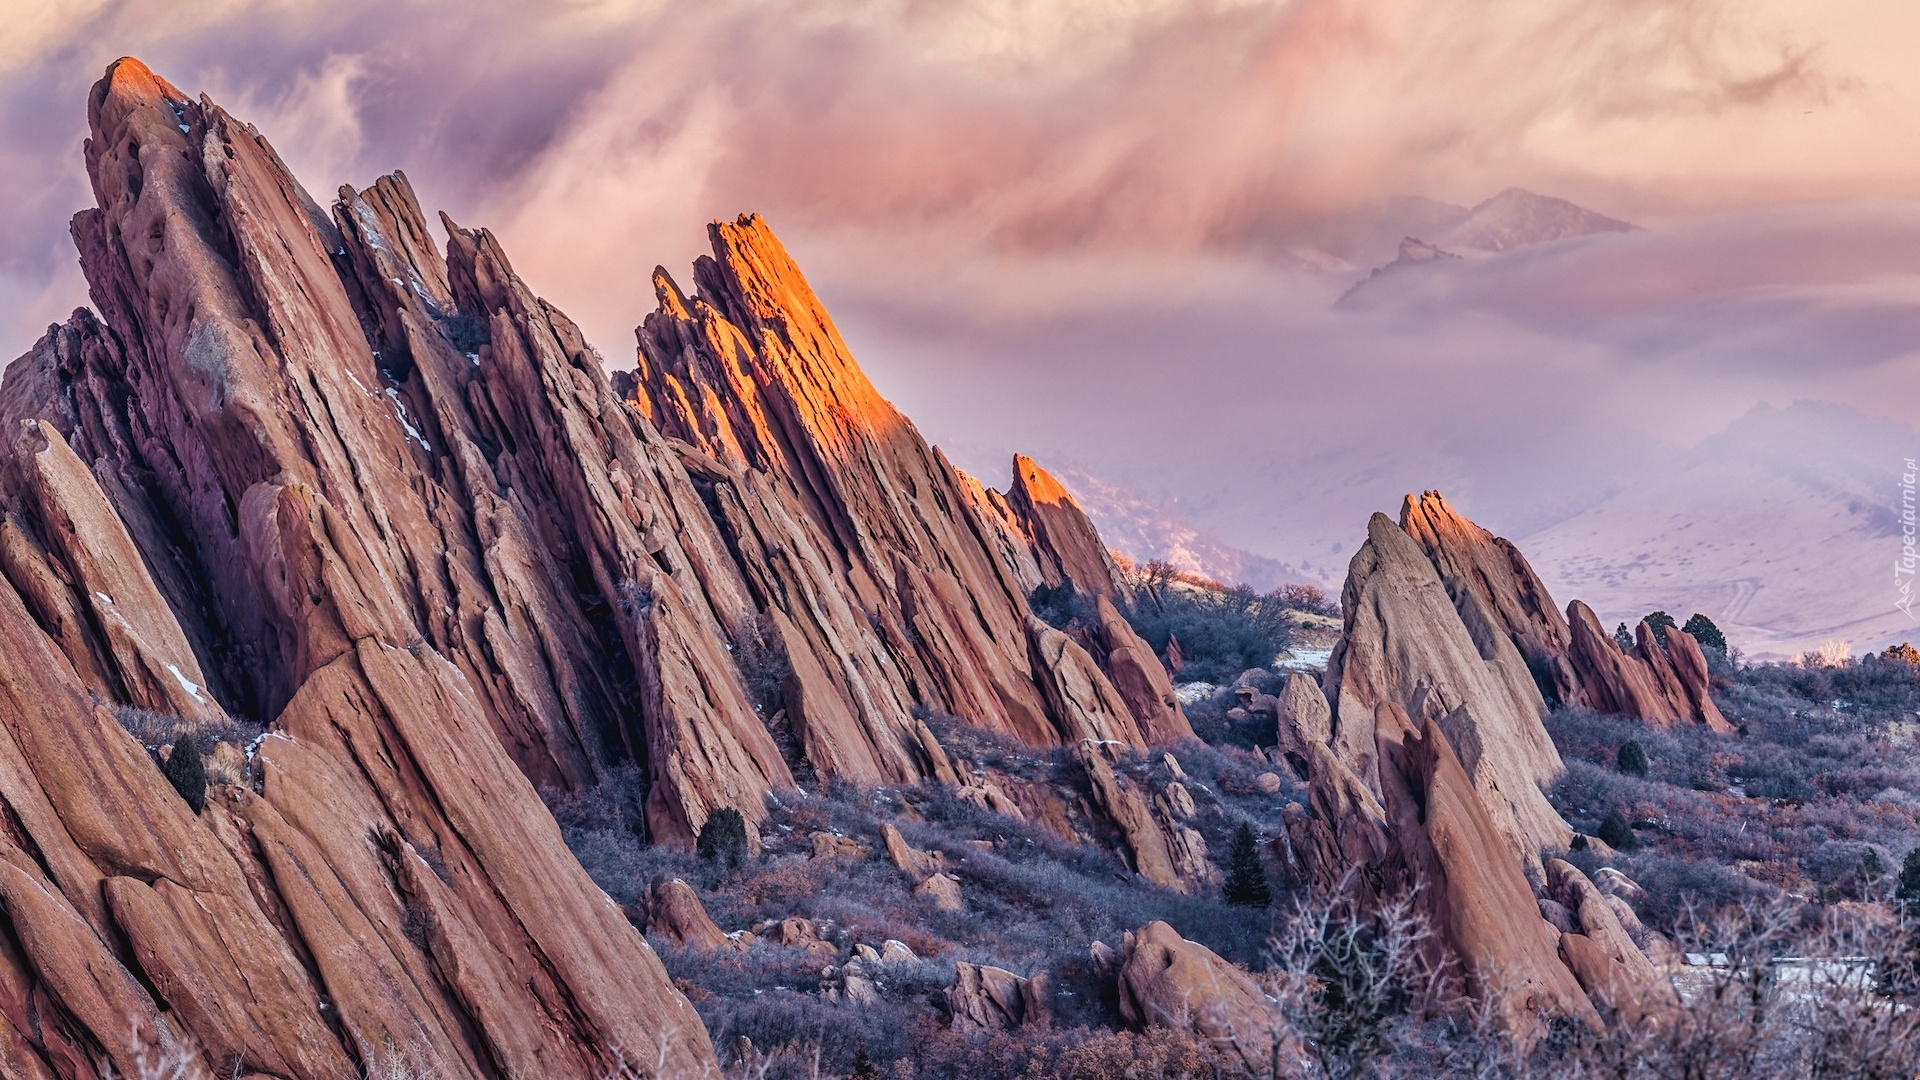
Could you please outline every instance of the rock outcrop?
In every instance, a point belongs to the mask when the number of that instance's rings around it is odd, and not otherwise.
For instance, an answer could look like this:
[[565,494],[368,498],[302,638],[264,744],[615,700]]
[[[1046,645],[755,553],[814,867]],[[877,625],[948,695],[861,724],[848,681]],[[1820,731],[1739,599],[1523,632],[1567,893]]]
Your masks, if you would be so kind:
[[1185,893],[1212,883],[1218,875],[1207,856],[1207,844],[1199,832],[1181,823],[1169,798],[1152,799],[1129,777],[1115,771],[1104,753],[1102,745],[1090,739],[1077,744],[1074,752],[1088,779],[1093,806],[1113,824],[1134,870],[1148,882]]
[[1723,734],[1734,730],[1712,701],[1705,657],[1690,634],[1664,627],[1664,649],[1656,641],[1654,628],[1644,620],[1637,625],[1635,648],[1623,651],[1587,606],[1577,600],[1571,602],[1566,613],[1572,634],[1568,658],[1583,682],[1583,703],[1598,710],[1636,716],[1654,723],[1699,722]]
[[1425,549],[1483,654],[1492,652],[1487,635],[1504,635],[1523,658],[1546,700],[1624,714],[1659,723],[1694,721],[1722,732],[1732,731],[1711,700],[1706,661],[1693,637],[1668,627],[1656,642],[1651,627],[1642,623],[1632,652],[1621,652],[1585,606],[1574,602],[1563,619],[1544,586],[1514,545],[1459,516],[1436,491],[1406,497],[1401,511],[1400,526]]
[[1567,862],[1540,857],[1565,848],[1573,834],[1541,792],[1561,771],[1559,758],[1541,722],[1548,694],[1574,705],[1604,699],[1604,707],[1657,719],[1674,718],[1673,702],[1706,700],[1703,662],[1695,665],[1683,642],[1660,649],[1644,626],[1638,656],[1621,655],[1577,601],[1564,624],[1519,551],[1455,514],[1436,494],[1405,503],[1400,528],[1381,514],[1370,520],[1367,541],[1352,561],[1343,597],[1344,629],[1325,676],[1326,694],[1296,675],[1276,700],[1278,754],[1309,781],[1309,812],[1288,818],[1290,847],[1318,888],[1352,896],[1362,908],[1411,894],[1439,934],[1436,956],[1523,1041],[1533,1041],[1556,1017],[1597,1027],[1608,1017],[1639,1024],[1673,1005],[1672,993],[1661,980],[1616,905]]
[[1013,462],[1013,480],[1004,499],[1023,536],[1028,540],[1043,584],[1057,588],[1064,586],[1082,594],[1116,598],[1125,603],[1130,602],[1133,594],[1085,513],[1064,486],[1030,458],[1016,455]]
[[[1429,491],[1418,497],[1405,496],[1399,524],[1425,551],[1465,619],[1472,606],[1462,598],[1471,592],[1490,621],[1468,620],[1469,629],[1504,633],[1524,659],[1543,695],[1552,702],[1578,701],[1581,687],[1566,654],[1571,641],[1569,629],[1540,579],[1514,545],[1458,515],[1438,492]],[[1484,652],[1490,647],[1476,640]]]
[[1332,654],[1324,681],[1333,711],[1333,753],[1377,791],[1377,714],[1384,705],[1398,706],[1420,722],[1435,720],[1446,733],[1499,831],[1517,857],[1537,866],[1541,849],[1564,850],[1573,835],[1541,791],[1558,778],[1564,768],[1541,720],[1547,707],[1516,647],[1505,634],[1488,632],[1494,621],[1475,591],[1460,594],[1464,618],[1422,548],[1386,516],[1376,513],[1368,524],[1368,539],[1351,562],[1343,596],[1344,631]]
[[[576,456],[534,464],[539,435],[599,422],[574,399],[509,387],[511,361],[476,368],[422,305],[381,324],[345,264],[415,251],[340,229],[306,196],[259,134],[126,59],[112,66],[88,99],[87,165],[99,206],[75,217],[74,235],[101,320],[80,312],[9,369],[0,409],[8,422],[0,658],[10,839],[0,842],[0,891],[18,948],[0,949],[0,1010],[9,1075],[94,1076],[96,1061],[133,1075],[138,1052],[192,1041],[220,1071],[320,1078],[397,1066],[449,1075],[603,1076],[622,1054],[678,1076],[714,1063],[706,1032],[641,938],[573,860],[533,786],[590,784],[608,745],[643,741],[643,717],[601,672],[618,668],[579,600],[581,579],[539,527],[572,509],[540,487],[541,473],[590,482]],[[272,721],[251,762],[253,788],[217,787],[197,817],[98,700],[212,723],[229,714]],[[477,301],[476,269],[495,291],[465,315],[540,355],[519,360],[573,388],[588,354],[564,319],[521,292],[502,261],[474,261],[452,291]],[[526,436],[452,437],[488,393],[519,399]],[[459,309],[430,274],[408,296],[450,318]],[[378,324],[410,337],[411,356],[389,356],[366,336]],[[466,370],[437,397],[434,357]],[[699,605],[673,640],[699,633]]]
[[645,932],[662,938],[679,947],[712,950],[730,945],[733,941],[711,920],[694,889],[684,881],[677,879],[657,880],[648,888]]
[[[1124,585],[1084,516],[1035,469],[999,512],[873,390],[780,244],[757,217],[715,225],[690,298],[661,271],[635,374],[615,382],[574,323],[520,280],[495,236],[442,218],[444,255],[403,174],[313,201],[259,132],[122,59],[89,95],[86,164],[98,205],[72,222],[92,301],[12,365],[0,387],[0,690],[12,696],[0,769],[14,824],[0,840],[0,894],[19,947],[0,945],[0,1072],[91,1077],[96,1060],[131,1073],[129,1030],[148,1048],[193,1040],[228,1069],[301,1079],[375,1070],[395,1055],[439,1075],[602,1076],[622,1056],[682,1076],[714,1064],[706,1034],[640,936],[569,855],[536,790],[581,791],[628,763],[645,769],[645,828],[654,841],[687,845],[716,808],[736,808],[753,826],[794,773],[867,782],[947,782],[1008,813],[1021,807],[989,781],[959,775],[917,710],[933,709],[1042,747],[1089,737],[1137,748],[1190,735],[1157,661],[1110,604],[1082,640],[1034,621],[1026,596],[1048,576],[1124,600]],[[217,786],[196,818],[112,717],[112,708],[267,731],[243,767],[251,787]],[[688,944],[712,945],[717,929],[670,883],[653,897],[654,921]],[[935,902],[957,903],[954,879],[933,871]],[[1205,860],[1176,844],[1169,866]]]
[[1045,1027],[1051,1023],[1051,981],[1045,972],[1037,972],[1028,978],[1000,968],[960,962],[955,965],[955,981],[944,993],[952,1025],[956,1030],[969,1031],[1001,1030],[1023,1026]]
[[1247,974],[1203,946],[1186,940],[1166,922],[1153,922],[1125,936],[1118,973],[1119,1003],[1123,1015],[1131,1024],[1188,1030],[1234,1057],[1254,1076],[1268,1071],[1276,1044],[1291,1046],[1293,1038],[1276,1003],[1265,995]]

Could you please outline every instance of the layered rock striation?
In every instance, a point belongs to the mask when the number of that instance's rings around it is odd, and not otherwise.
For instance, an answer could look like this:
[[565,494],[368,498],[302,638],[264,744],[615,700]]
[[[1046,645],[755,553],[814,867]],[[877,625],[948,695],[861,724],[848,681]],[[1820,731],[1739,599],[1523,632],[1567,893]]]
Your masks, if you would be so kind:
[[1580,871],[1556,857],[1573,835],[1543,794],[1564,769],[1542,722],[1550,700],[1629,713],[1658,722],[1692,719],[1722,727],[1707,690],[1706,666],[1690,636],[1671,633],[1663,650],[1644,623],[1636,652],[1623,655],[1576,600],[1565,622],[1519,551],[1459,516],[1435,493],[1406,499],[1399,523],[1375,514],[1342,593],[1344,625],[1321,688],[1302,676],[1291,677],[1276,705],[1279,751],[1309,782],[1309,812],[1289,821],[1292,844],[1320,888],[1353,896],[1365,907],[1410,894],[1437,933],[1434,960],[1490,1008],[1506,1029],[1531,1042],[1556,1018],[1596,1026],[1614,1018],[1636,1024],[1655,1019],[1673,1004],[1672,993],[1610,905]]
[[[1031,743],[1143,746],[1191,735],[1160,667],[1111,603],[1125,586],[1079,509],[1036,468],[1016,476],[1008,516],[982,514],[984,491],[960,475],[871,387],[788,255],[758,217],[715,225],[690,297],[661,271],[635,374],[615,381],[573,322],[522,282],[493,234],[442,218],[444,253],[403,174],[316,203],[257,131],[125,58],[90,93],[86,163],[97,205],[72,221],[94,307],[51,329],[0,381],[0,795],[9,810],[0,843],[0,1072],[29,1077],[135,1074],[141,1052],[191,1045],[221,1074],[325,1078],[398,1066],[438,1076],[704,1075],[715,1068],[708,1036],[639,934],[570,856],[538,792],[582,791],[629,764],[644,770],[650,838],[685,845],[721,806],[759,821],[768,795],[806,776],[869,782],[961,781],[920,713],[943,712]],[[196,816],[113,714],[132,708],[196,729],[256,729],[243,784],[217,784]],[[1096,627],[1074,636],[1034,619],[1027,594],[1049,581],[1102,597]],[[704,943],[714,935],[669,884],[654,905]]]

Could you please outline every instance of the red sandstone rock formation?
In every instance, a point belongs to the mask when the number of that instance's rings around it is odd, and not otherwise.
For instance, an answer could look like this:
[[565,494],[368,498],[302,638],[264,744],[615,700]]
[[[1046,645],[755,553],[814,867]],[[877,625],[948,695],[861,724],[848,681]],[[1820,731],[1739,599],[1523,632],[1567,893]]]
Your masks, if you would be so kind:
[[1562,618],[1541,582],[1516,547],[1459,516],[1436,491],[1405,497],[1400,524],[1427,552],[1482,654],[1491,656],[1490,634],[1506,636],[1525,660],[1542,692],[1549,700],[1626,714],[1663,724],[1686,718],[1723,732],[1732,730],[1711,701],[1706,663],[1692,637],[1669,629],[1657,643],[1643,623],[1633,652],[1606,651],[1614,643],[1582,605]]
[[1121,1014],[1132,1024],[1187,1029],[1237,1058],[1252,1075],[1263,1075],[1269,1070],[1276,1044],[1289,1048],[1283,1052],[1294,1058],[1293,1038],[1275,1002],[1265,995],[1247,974],[1199,944],[1184,939],[1166,922],[1154,922],[1126,935],[1118,974]]
[[[1465,618],[1474,607],[1461,599],[1470,592],[1479,599],[1478,608],[1492,617],[1490,621],[1469,623],[1470,632],[1483,628],[1505,634],[1525,660],[1543,694],[1553,701],[1579,700],[1579,682],[1565,656],[1570,642],[1570,632],[1547,590],[1519,551],[1510,543],[1456,514],[1439,493],[1430,491],[1419,497],[1405,496],[1399,524],[1426,552]],[[1490,647],[1476,639],[1485,653]]]
[[1546,706],[1514,644],[1503,634],[1473,634],[1468,622],[1492,623],[1476,593],[1463,591],[1461,601],[1471,618],[1464,620],[1424,551],[1386,516],[1375,514],[1368,525],[1368,541],[1353,558],[1343,595],[1344,628],[1324,678],[1333,711],[1332,752],[1377,792],[1377,711],[1390,704],[1445,730],[1492,819],[1517,857],[1536,866],[1542,848],[1564,850],[1573,834],[1541,792],[1562,773],[1562,763],[1541,721]]
[[[936,778],[1011,813],[1022,806],[990,782],[960,776],[914,708],[923,704],[1040,745],[1087,736],[1136,746],[1190,735],[1157,663],[1110,605],[1087,644],[1033,621],[1024,598],[1042,579],[1039,533],[1053,570],[1112,566],[1077,506],[1040,493],[1042,527],[1024,538],[996,512],[867,383],[797,270],[758,218],[716,227],[691,300],[658,274],[659,310],[641,331],[642,371],[618,392],[575,325],[521,282],[492,234],[447,221],[444,258],[403,175],[341,191],[329,214],[307,195],[259,133],[125,59],[91,93],[86,161],[98,204],[72,223],[95,306],[50,331],[1,382],[0,692],[11,696],[0,766],[19,825],[0,841],[0,895],[22,948],[0,947],[0,1067],[11,1076],[88,1076],[101,1058],[129,1072],[128,1030],[152,1047],[188,1037],[239,1071],[308,1078],[376,1068],[388,1053],[440,1075],[602,1076],[617,1055],[668,1075],[698,1074],[714,1061],[705,1033],[644,943],[570,856],[534,788],[583,789],[617,763],[645,765],[649,833],[685,844],[718,806],[761,819],[768,792],[793,783],[776,728],[818,774],[870,782]],[[197,820],[96,700],[212,723],[231,715],[268,723],[248,789],[217,787]],[[1134,794],[1173,879],[1209,873],[1197,834],[1154,817]]]
[[674,879],[652,883],[647,894],[646,929],[649,934],[659,936],[678,946],[712,950],[728,946],[733,942],[710,918],[692,887],[682,880]]
[[1558,933],[1541,918],[1530,885],[1438,724],[1429,718],[1416,729],[1395,704],[1383,708],[1379,736],[1385,815],[1410,882],[1420,885],[1419,900],[1427,907],[1432,924],[1443,933],[1476,995],[1492,1002],[1508,1028],[1532,1039],[1544,1031],[1543,1020],[1562,1016],[1598,1025],[1598,1018],[1575,977],[1557,957]]
[[[260,137],[205,100],[194,102],[132,61],[118,62],[92,92],[87,163],[100,206],[75,218],[74,233],[102,321],[78,313],[9,370],[6,553],[0,599],[8,796],[21,825],[0,848],[0,893],[23,951],[0,955],[0,1007],[9,1075],[93,1076],[97,1060],[133,1074],[131,1033],[149,1048],[191,1038],[223,1070],[318,1079],[399,1062],[438,1075],[602,1076],[624,1057],[681,1076],[713,1064],[706,1033],[642,940],[573,860],[531,783],[588,784],[606,745],[642,740],[646,715],[605,680],[607,645],[578,599],[593,562],[584,523],[605,521],[614,499],[564,500],[606,481],[587,444],[629,449],[603,419],[623,415],[569,324],[519,289],[501,260],[474,258],[462,280],[476,325],[492,327],[485,370],[457,352],[441,324],[457,312],[439,273],[374,319],[349,265],[357,258],[389,270],[424,249],[388,243],[371,213],[345,234],[317,210]],[[253,762],[255,789],[216,788],[198,820],[90,695],[207,720],[235,710],[274,721]],[[707,605],[691,602],[668,637],[683,651]],[[574,433],[564,459],[540,440]],[[486,407],[512,401],[517,428]],[[378,356],[362,329],[384,325]],[[651,625],[679,617],[656,601]]]
[[1016,455],[1013,462],[1013,479],[1005,500],[1029,541],[1042,579],[1047,586],[1070,586],[1081,594],[1109,596],[1130,603],[1131,591],[1085,513],[1064,486],[1030,458]]
[[961,962],[956,965],[955,982],[944,991],[952,1026],[962,1031],[984,1031],[1026,1026],[1045,1027],[1051,1022],[1050,980],[1044,971],[1025,978],[1004,969]]
[[[1671,1006],[1672,997],[1613,905],[1577,870],[1557,859],[1541,864],[1540,852],[1563,847],[1572,834],[1539,792],[1559,771],[1559,759],[1540,722],[1545,703],[1533,679],[1569,699],[1663,720],[1705,697],[1705,666],[1678,641],[1661,651],[1644,626],[1637,655],[1620,654],[1584,606],[1574,602],[1564,629],[1552,616],[1551,602],[1517,551],[1455,515],[1436,495],[1407,502],[1401,528],[1375,514],[1366,543],[1352,561],[1343,599],[1345,627],[1325,677],[1332,708],[1305,679],[1291,679],[1278,704],[1280,748],[1310,778],[1310,812],[1289,820],[1291,845],[1320,888],[1345,890],[1365,904],[1410,891],[1419,900],[1469,989],[1492,1005],[1508,1029],[1531,1041],[1556,1016],[1598,1026],[1602,1013],[1637,1024]],[[1537,870],[1550,895],[1536,898],[1527,873]]]
[[1664,630],[1665,650],[1656,643],[1653,627],[1643,621],[1637,625],[1635,648],[1623,652],[1586,605],[1577,600],[1570,602],[1567,613],[1572,637],[1568,658],[1583,682],[1582,702],[1598,710],[1636,716],[1655,723],[1699,722],[1720,733],[1734,730],[1712,701],[1705,659],[1693,637],[1675,629]]

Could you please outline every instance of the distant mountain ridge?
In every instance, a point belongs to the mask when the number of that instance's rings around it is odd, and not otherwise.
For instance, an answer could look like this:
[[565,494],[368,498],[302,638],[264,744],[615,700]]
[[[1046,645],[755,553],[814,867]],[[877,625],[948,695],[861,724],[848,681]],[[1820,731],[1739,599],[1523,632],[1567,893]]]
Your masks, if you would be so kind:
[[1440,247],[1494,252],[1598,233],[1633,231],[1637,226],[1587,209],[1564,199],[1541,195],[1512,186],[1473,207],[1433,242]]
[[1468,209],[1424,199],[1401,201],[1411,232],[1402,239],[1395,259],[1377,267],[1342,296],[1342,303],[1386,275],[1412,267],[1458,260],[1463,252],[1484,255],[1589,235],[1636,230],[1638,226],[1585,208],[1567,200],[1510,187]]

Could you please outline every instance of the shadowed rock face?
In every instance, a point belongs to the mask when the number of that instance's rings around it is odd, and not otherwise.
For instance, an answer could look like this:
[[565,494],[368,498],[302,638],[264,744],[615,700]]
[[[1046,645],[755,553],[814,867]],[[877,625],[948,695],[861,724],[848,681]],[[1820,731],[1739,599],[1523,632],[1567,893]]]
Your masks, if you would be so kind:
[[[0,1073],[32,1077],[133,1073],[133,1047],[197,1043],[218,1072],[321,1079],[402,1064],[432,1076],[603,1077],[622,1060],[652,1076],[702,1076],[715,1062],[705,1030],[639,935],[572,858],[536,791],[584,789],[617,764],[645,767],[650,836],[685,845],[719,806],[757,822],[796,764],[860,782],[958,779],[916,707],[937,708],[1039,745],[1084,738],[1135,745],[1182,736],[1186,724],[1116,611],[1089,646],[1033,620],[1025,599],[1041,563],[1035,542],[983,517],[969,485],[869,385],[779,243],[756,217],[716,226],[694,300],[658,274],[659,310],[641,331],[643,371],[617,390],[573,323],[522,283],[492,233],[447,221],[444,257],[402,174],[316,205],[257,131],[122,59],[89,95],[86,161],[98,205],[72,222],[95,307],[50,330],[0,383],[0,795],[10,809],[0,851]],[[236,718],[268,727],[251,755],[251,787],[216,785],[195,816],[106,708],[119,704],[213,725]],[[1175,829],[1162,856],[1170,877],[1205,871],[1204,851]]]

